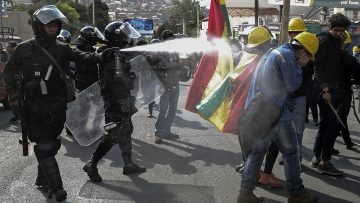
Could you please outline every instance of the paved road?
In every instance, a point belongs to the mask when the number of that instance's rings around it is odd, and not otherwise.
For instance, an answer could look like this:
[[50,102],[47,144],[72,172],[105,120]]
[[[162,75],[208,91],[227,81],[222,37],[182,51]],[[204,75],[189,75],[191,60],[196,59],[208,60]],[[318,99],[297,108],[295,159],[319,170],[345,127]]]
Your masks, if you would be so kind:
[[[99,165],[99,171],[104,181],[100,184],[94,184],[89,181],[87,175],[82,171],[82,167],[93,151],[94,145],[83,147],[63,132],[62,146],[57,157],[64,182],[64,186],[68,193],[67,202],[96,202],[179,203],[187,202],[202,203],[209,203],[214,202],[231,203],[236,202],[240,183],[240,175],[233,169],[241,161],[241,152],[236,136],[219,133],[214,127],[195,114],[190,113],[183,109],[189,84],[182,84],[178,111],[174,124],[173,131],[181,136],[179,140],[167,141],[161,145],[154,145],[153,131],[155,119],[146,117],[147,109],[142,110],[134,116],[133,155],[135,162],[145,166],[149,171],[137,176],[123,176],[122,171],[122,160],[119,149],[116,145],[113,148]],[[18,125],[9,124],[8,120],[12,115],[10,111],[0,111],[0,202],[55,202],[54,199],[47,200],[45,194],[34,186],[37,162],[31,146],[29,157],[22,157],[21,146],[17,143],[20,136],[20,130]],[[302,176],[306,188],[320,196],[320,203],[360,202],[360,174],[359,170],[360,162],[359,150],[349,151],[340,143],[343,139],[338,138],[335,147],[341,151],[340,155],[333,157],[334,164],[345,171],[345,177],[333,177],[320,174],[308,166],[312,156],[311,150],[313,145],[316,131],[312,124],[308,124],[304,135],[303,148],[305,170]],[[256,193],[264,196],[267,202],[286,202],[286,189],[276,190],[258,185]],[[349,119],[349,124],[352,137],[360,143],[360,126],[351,115]],[[283,168],[276,163],[274,173],[284,181],[284,175]]]

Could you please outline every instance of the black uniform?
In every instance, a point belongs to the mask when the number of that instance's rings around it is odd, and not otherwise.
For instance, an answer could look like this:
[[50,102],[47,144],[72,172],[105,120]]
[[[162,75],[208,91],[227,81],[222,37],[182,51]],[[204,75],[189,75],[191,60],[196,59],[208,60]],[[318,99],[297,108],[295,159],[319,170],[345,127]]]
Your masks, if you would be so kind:
[[[113,144],[118,144],[122,152],[123,162],[124,160],[123,174],[138,173],[145,172],[146,169],[138,166],[133,163],[131,159],[132,153],[132,148],[131,135],[133,131],[133,125],[131,119],[131,117],[137,110],[135,106],[135,98],[131,96],[130,91],[133,87],[134,74],[129,71],[131,67],[129,61],[131,58],[129,54],[119,53],[121,71],[117,72],[115,66],[115,59],[107,63],[101,63],[99,66],[99,75],[101,90],[101,94],[104,102],[105,114],[105,123],[107,124],[114,123],[112,128],[106,132],[97,146],[95,151],[90,159],[83,168],[93,182],[99,182],[103,180],[98,173],[97,164],[100,159],[112,148]],[[105,37],[110,43],[118,47],[125,47],[127,44],[127,37],[122,31],[118,32],[122,27],[123,23],[116,21],[106,26],[105,31]],[[103,49],[111,47],[98,48],[100,53]],[[132,25],[126,24],[127,27]]]
[[[61,133],[66,119],[67,99],[67,92],[64,81],[61,77],[59,71],[51,60],[39,47],[40,46],[50,52],[60,65],[64,72],[68,72],[68,60],[79,61],[79,60],[96,62],[100,60],[99,56],[95,54],[86,54],[77,50],[72,49],[68,46],[58,41],[54,41],[50,43],[45,43],[36,39],[31,39],[18,45],[6,66],[4,72],[7,91],[12,98],[17,98],[17,89],[15,77],[16,74],[21,74],[23,77],[22,81],[25,99],[25,106],[28,116],[28,120],[29,140],[36,143],[34,150],[36,156],[39,163],[38,169],[38,177],[36,183],[39,186],[47,186],[54,191],[62,187],[62,182],[58,166],[55,157],[61,145],[59,137]],[[43,95],[40,88],[40,81],[44,79],[50,65],[54,66],[49,78],[46,82],[47,94]]]
[[[80,91],[82,91],[94,83],[98,80],[98,67],[96,63],[90,63],[84,62],[86,63],[75,63],[75,84],[76,88]],[[77,47],[81,51],[94,53],[96,50],[91,44],[87,43],[84,39],[80,37],[79,40]]]

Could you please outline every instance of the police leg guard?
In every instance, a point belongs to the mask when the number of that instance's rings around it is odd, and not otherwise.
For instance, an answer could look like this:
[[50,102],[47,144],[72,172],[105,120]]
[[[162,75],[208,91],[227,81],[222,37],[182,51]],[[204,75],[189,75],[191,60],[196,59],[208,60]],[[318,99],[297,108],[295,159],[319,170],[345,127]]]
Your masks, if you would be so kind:
[[51,198],[53,193],[55,196],[56,201],[60,202],[65,200],[67,195],[66,191],[64,190],[63,185],[58,166],[55,156],[56,155],[59,148],[60,142],[60,140],[47,140],[49,141],[37,143],[34,148],[34,151],[36,156],[39,163],[40,169],[49,184],[50,188],[49,193],[49,198]]
[[123,141],[119,143],[119,146],[122,152],[123,162],[124,160],[123,174],[125,175],[137,173],[141,173],[146,172],[146,168],[141,167],[133,163],[131,158],[132,156],[132,147],[131,134],[133,130],[133,128],[130,128],[126,135],[122,135],[127,139],[121,140]]
[[48,183],[46,178],[42,171],[42,170],[39,164],[38,163],[37,169],[38,167],[38,172],[37,177],[35,183],[35,185],[46,190],[49,190],[50,188],[50,184]]
[[101,140],[97,146],[95,151],[88,162],[87,162],[83,168],[83,169],[87,174],[92,181],[95,182],[100,182],[103,180],[102,179],[98,172],[97,165],[98,161],[111,149],[112,145],[111,141],[107,136],[103,136],[101,139]]

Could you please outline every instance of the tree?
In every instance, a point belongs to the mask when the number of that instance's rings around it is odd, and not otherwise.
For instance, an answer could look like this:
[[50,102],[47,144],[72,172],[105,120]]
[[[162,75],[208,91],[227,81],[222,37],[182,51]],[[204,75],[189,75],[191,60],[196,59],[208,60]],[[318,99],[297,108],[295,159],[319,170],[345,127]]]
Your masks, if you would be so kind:
[[[100,30],[104,30],[104,29],[109,22],[109,16],[108,12],[109,8],[106,3],[101,2],[101,0],[94,0],[95,2],[95,26]],[[88,8],[88,16],[91,16],[90,18],[92,22],[92,2]]]
[[79,28],[79,20],[80,16],[79,14],[75,9],[75,8],[71,6],[68,2],[64,1],[65,2],[59,2],[55,4],[58,9],[66,16],[69,21],[69,24],[65,24],[63,25],[63,29],[65,29],[69,31],[70,33],[74,33],[78,32]]
[[203,19],[203,8],[200,8],[199,2],[195,0],[172,0],[172,4],[173,4],[172,8],[170,9],[170,13],[171,15],[169,19],[170,29],[175,33],[182,33],[183,29],[183,22],[185,23],[186,31],[187,32],[183,34],[186,34],[191,36],[195,36],[196,34],[197,12],[199,12],[199,19]]

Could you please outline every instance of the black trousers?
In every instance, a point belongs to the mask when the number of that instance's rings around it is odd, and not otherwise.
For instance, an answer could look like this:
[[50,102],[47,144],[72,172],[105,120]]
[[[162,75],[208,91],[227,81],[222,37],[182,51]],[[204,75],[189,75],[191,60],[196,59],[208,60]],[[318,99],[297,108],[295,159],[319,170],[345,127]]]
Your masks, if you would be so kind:
[[340,127],[340,131],[344,141],[347,146],[351,145],[352,140],[351,142],[350,134],[348,129],[347,120],[348,115],[350,111],[352,98],[352,91],[349,87],[348,89],[336,89],[335,92],[335,107],[340,118],[345,125],[346,127],[345,129],[341,124]]

